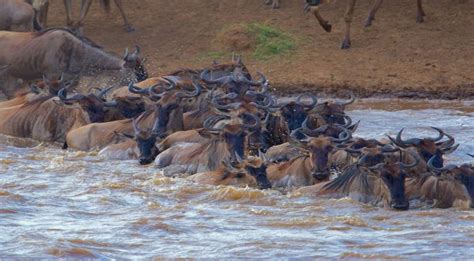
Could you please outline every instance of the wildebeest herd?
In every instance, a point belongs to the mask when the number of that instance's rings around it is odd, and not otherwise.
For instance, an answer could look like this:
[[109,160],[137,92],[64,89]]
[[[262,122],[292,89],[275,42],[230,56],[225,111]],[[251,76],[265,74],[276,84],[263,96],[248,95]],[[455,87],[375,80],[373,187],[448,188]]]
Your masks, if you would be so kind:
[[[313,93],[303,94],[289,100],[279,99],[271,93],[269,82],[263,74],[252,76],[240,58],[233,58],[231,63],[216,63],[201,69],[183,69],[158,77],[149,78],[137,47],[133,52],[126,51],[122,57],[107,52],[88,38],[77,35],[66,29],[48,29],[38,32],[0,32],[0,89],[11,99],[0,103],[0,134],[60,143],[64,149],[87,151],[100,149],[99,156],[111,160],[137,160],[139,164],[160,168],[166,176],[187,178],[201,184],[247,186],[262,189],[278,188],[289,189],[322,197],[339,197],[350,196],[364,202],[400,210],[409,209],[409,200],[418,199],[441,208],[450,207],[459,202],[466,202],[474,208],[474,168],[473,164],[451,165],[444,163],[444,157],[458,148],[454,137],[440,129],[432,127],[437,136],[403,139],[403,128],[395,137],[379,140],[353,137],[360,123],[354,121],[345,112],[346,107],[357,100],[353,93],[348,93],[349,100],[321,102]],[[125,84],[120,87],[98,88],[88,93],[74,92],[78,75],[98,75],[104,72],[116,74]],[[19,78],[24,82],[34,81],[25,89],[18,91]]]

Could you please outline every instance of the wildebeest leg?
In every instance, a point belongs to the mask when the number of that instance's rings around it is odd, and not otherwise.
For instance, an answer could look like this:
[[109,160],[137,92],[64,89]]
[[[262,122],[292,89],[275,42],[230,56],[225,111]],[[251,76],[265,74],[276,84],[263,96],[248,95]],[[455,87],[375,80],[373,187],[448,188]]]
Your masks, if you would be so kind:
[[416,21],[417,23],[421,23],[424,22],[424,16],[426,15],[423,9],[422,4],[422,0],[417,0],[417,16]]
[[122,0],[114,0],[114,1],[117,6],[124,21],[125,30],[128,32],[132,32],[135,31],[134,27],[130,24],[126,15],[123,8]]
[[73,25],[72,12],[72,5],[71,0],[64,0],[64,3],[66,11],[66,15],[67,19],[66,22],[67,26],[71,26]]
[[84,21],[89,11],[90,7],[92,3],[92,0],[83,0],[81,6],[80,16],[77,25],[78,27],[82,27],[84,23]]
[[269,5],[272,4],[273,1],[271,0],[265,0],[264,3],[265,5]]
[[273,3],[272,8],[274,9],[278,9],[280,7],[280,3],[278,2],[281,0],[273,0]]
[[375,1],[374,5],[369,13],[368,17],[365,24],[365,27],[368,27],[372,25],[372,21],[375,20],[375,14],[376,14],[378,10],[381,6],[383,2],[383,0],[376,0],[376,3]]
[[344,17],[345,23],[345,27],[344,38],[341,47],[341,49],[347,49],[351,47],[350,32],[352,19],[356,2],[356,0],[348,0],[346,11]]
[[311,6],[310,9],[311,13],[313,13],[313,14],[318,21],[322,28],[327,32],[331,32],[332,26],[328,21],[324,20],[322,16],[320,15],[319,11],[319,7],[317,6]]

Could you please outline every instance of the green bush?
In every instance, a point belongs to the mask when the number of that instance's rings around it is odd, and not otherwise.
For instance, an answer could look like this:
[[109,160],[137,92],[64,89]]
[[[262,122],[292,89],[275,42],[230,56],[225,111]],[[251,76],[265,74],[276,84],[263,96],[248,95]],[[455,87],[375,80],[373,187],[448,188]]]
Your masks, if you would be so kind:
[[249,34],[254,38],[256,43],[255,48],[253,52],[253,56],[258,59],[268,59],[274,56],[284,54],[289,52],[295,49],[296,47],[295,41],[293,39],[289,34],[284,32],[279,29],[267,25],[256,23],[252,23],[247,25],[246,24],[246,29]]

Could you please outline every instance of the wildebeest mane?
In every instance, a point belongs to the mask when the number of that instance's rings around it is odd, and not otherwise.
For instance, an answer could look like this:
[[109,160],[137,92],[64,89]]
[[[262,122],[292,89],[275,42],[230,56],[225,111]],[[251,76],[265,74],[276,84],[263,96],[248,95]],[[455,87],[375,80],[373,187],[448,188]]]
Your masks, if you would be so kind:
[[82,42],[90,46],[91,47],[99,49],[103,49],[104,48],[87,37],[83,36],[80,36],[74,33],[74,32],[67,28],[56,27],[54,28],[48,28],[41,31],[35,33],[35,37],[39,37],[49,32],[56,31],[63,31],[73,36]]
[[357,180],[360,184],[359,183],[360,188],[367,192],[370,189],[368,181],[368,174],[364,173],[356,166],[352,166],[346,170],[343,174],[339,176],[335,179],[327,184],[323,186],[322,191],[329,192],[337,192],[345,194],[350,192],[350,188],[353,182]]

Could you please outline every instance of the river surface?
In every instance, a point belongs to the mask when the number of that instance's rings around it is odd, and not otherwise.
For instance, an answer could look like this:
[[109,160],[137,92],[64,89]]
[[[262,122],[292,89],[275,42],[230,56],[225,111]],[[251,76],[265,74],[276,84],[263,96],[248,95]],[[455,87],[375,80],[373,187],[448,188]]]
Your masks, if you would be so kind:
[[[0,136],[0,257],[19,257],[42,258],[61,257],[84,258],[192,257],[213,258],[237,257],[244,258],[358,258],[455,259],[459,258],[474,259],[474,211],[469,209],[415,209],[401,213],[358,203],[346,198],[335,200],[292,196],[274,190],[262,191],[244,188],[202,186],[183,179],[164,178],[158,169],[140,166],[134,161],[106,161],[98,157],[96,152],[86,153],[60,150],[58,144],[42,144]],[[436,126],[455,136],[461,147],[447,159],[450,163],[473,162],[465,153],[474,153],[474,107],[472,102],[439,102],[379,100],[365,100],[351,107],[348,113],[356,120],[362,120],[357,136],[381,138],[386,134],[395,135],[402,127],[406,128],[406,138],[421,135],[437,135],[428,126]]]

